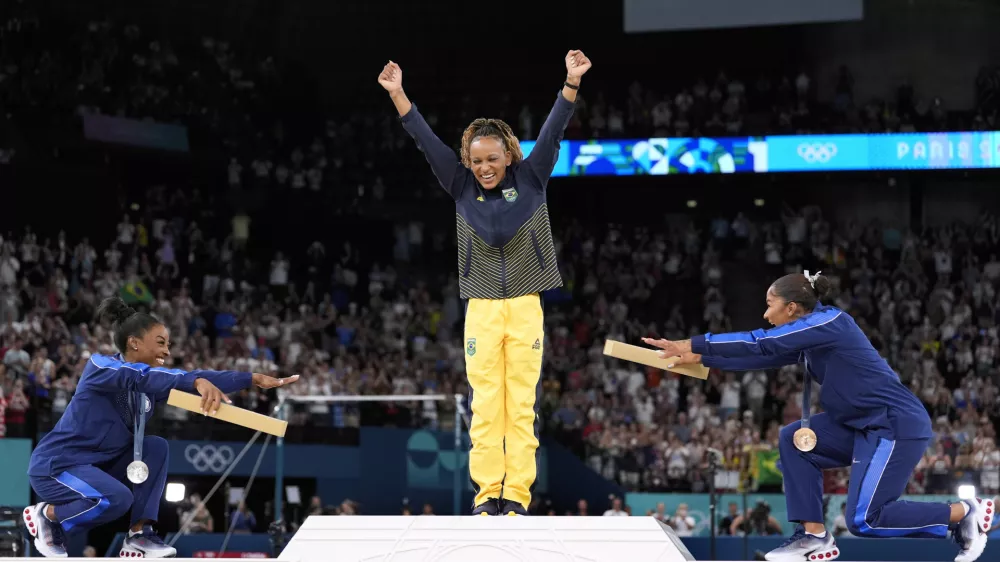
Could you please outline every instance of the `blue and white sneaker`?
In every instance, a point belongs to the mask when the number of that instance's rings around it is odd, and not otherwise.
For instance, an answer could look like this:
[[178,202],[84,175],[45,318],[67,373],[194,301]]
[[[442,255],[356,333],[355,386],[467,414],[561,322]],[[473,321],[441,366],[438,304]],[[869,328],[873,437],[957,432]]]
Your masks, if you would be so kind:
[[806,533],[803,526],[799,525],[791,537],[783,544],[765,555],[766,560],[774,562],[808,562],[824,560],[833,560],[839,558],[839,550],[831,533],[827,530],[826,537],[820,538]]
[[65,547],[65,535],[61,525],[46,518],[44,514],[48,504],[44,502],[25,508],[22,513],[22,518],[29,534],[34,538],[33,542],[38,552],[44,557],[68,557]]
[[988,533],[995,519],[996,503],[989,499],[962,500],[970,507],[968,513],[957,525],[955,531],[955,539],[961,545],[961,549],[954,562],[973,562],[981,556],[985,549],[988,538]]
[[172,558],[176,556],[176,549],[165,544],[159,536],[155,533],[150,525],[145,525],[139,533],[129,531],[129,535],[125,540],[119,554],[120,558]]

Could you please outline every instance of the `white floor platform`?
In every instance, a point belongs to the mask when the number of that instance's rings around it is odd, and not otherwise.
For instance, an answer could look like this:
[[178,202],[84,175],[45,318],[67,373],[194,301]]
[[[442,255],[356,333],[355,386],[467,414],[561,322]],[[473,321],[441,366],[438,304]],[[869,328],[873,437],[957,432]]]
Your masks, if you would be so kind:
[[472,517],[416,516],[358,517],[312,516],[307,519],[279,556],[279,560],[291,562],[509,562],[520,561],[543,562],[616,562],[633,561],[656,562],[683,562],[694,559],[670,529],[651,518],[575,517]]

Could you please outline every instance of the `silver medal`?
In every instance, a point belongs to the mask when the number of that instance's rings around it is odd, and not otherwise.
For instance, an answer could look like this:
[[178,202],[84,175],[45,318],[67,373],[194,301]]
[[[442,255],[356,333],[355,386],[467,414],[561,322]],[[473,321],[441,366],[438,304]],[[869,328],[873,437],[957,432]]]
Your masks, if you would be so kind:
[[128,465],[127,470],[127,477],[130,482],[137,484],[143,483],[148,478],[149,472],[148,466],[140,460],[135,460]]

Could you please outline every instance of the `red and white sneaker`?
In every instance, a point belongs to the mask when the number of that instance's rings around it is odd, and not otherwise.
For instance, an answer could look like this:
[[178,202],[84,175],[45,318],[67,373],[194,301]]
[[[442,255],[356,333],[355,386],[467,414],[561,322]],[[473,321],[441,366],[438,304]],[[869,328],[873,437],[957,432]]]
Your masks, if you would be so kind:
[[974,500],[963,500],[969,507],[969,511],[965,518],[958,523],[958,533],[962,549],[956,557],[954,562],[974,562],[981,556],[985,549],[988,538],[988,533],[996,517],[996,504],[993,500],[978,498]]
[[44,514],[48,504],[40,503],[25,508],[22,513],[22,518],[29,533],[34,539],[33,543],[39,553],[44,557],[68,557],[65,547],[65,536],[60,524],[47,519]]

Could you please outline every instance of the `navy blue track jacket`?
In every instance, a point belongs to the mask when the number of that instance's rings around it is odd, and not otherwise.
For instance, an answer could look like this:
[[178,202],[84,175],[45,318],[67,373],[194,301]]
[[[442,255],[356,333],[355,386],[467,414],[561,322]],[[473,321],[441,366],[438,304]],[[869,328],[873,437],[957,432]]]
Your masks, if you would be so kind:
[[557,159],[561,141],[576,104],[564,98],[560,91],[550,113],[541,128],[534,148],[524,160],[508,167],[505,177],[495,189],[485,190],[479,184],[472,171],[465,167],[454,150],[438,138],[413,103],[408,113],[400,117],[403,126],[424,154],[440,184],[456,202],[459,285],[461,298],[508,299],[560,287],[563,283],[556,261],[556,253],[547,209],[546,188]]
[[811,376],[822,385],[820,402],[824,410],[838,422],[857,430],[877,432],[894,439],[925,439],[933,436],[929,415],[917,397],[901,383],[898,376],[878,353],[850,315],[835,307],[820,305],[812,313],[776,328],[747,332],[696,336],[691,339],[692,352],[703,355],[702,362],[705,366],[732,371],[771,369],[802,362]]
[[54,476],[74,466],[89,465],[100,465],[114,461],[124,454],[131,454],[134,441],[133,410],[142,401],[147,420],[152,417],[154,404],[166,400],[171,389],[194,393],[194,381],[199,378],[206,379],[226,394],[248,388],[252,385],[252,374],[248,372],[199,370],[188,372],[136,363],[125,363],[121,355],[109,356],[93,354],[85,367],[75,394],[55,428],[42,439],[31,455],[28,474],[32,476]]

